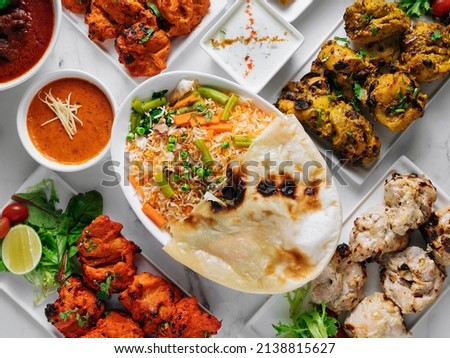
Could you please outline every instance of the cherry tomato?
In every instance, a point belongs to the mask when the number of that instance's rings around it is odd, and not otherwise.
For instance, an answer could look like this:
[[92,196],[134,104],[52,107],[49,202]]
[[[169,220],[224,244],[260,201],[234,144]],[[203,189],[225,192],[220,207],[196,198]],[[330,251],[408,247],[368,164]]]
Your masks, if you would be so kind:
[[438,17],[443,17],[450,13],[450,0],[434,0],[432,6],[432,14]]
[[0,239],[3,239],[7,234],[10,228],[10,222],[8,218],[6,217],[1,217],[0,220]]
[[22,222],[27,219],[28,215],[28,209],[24,204],[16,202],[13,202],[5,207],[2,212],[2,217],[4,217],[8,218],[11,224],[16,224]]

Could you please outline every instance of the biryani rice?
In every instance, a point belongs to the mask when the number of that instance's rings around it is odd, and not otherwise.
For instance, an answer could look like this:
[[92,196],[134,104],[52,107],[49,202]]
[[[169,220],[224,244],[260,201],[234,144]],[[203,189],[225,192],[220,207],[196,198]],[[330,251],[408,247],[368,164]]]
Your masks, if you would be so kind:
[[[172,223],[185,219],[196,205],[203,199],[206,193],[212,198],[226,185],[226,172],[228,164],[238,155],[244,152],[247,148],[233,145],[233,136],[240,135],[254,138],[260,134],[275,117],[274,113],[267,113],[260,109],[249,99],[240,97],[238,102],[226,123],[231,125],[231,131],[220,133],[212,133],[200,125],[195,127],[178,126],[174,124],[170,126],[163,123],[159,123],[153,126],[153,132],[147,135],[140,136],[136,135],[133,140],[128,141],[127,148],[129,163],[129,172],[131,181],[138,184],[142,203],[147,203],[161,214],[167,221],[165,227],[169,232]],[[202,152],[193,144],[196,139],[201,139],[206,145],[214,161],[214,165],[206,168],[202,160]],[[169,198],[164,195],[155,178],[155,173],[164,173],[174,191],[173,195]],[[204,106],[213,114],[223,109],[224,105],[207,98]],[[167,115],[170,111],[170,106],[164,106],[161,116]],[[168,149],[169,138],[177,138],[172,148]]]

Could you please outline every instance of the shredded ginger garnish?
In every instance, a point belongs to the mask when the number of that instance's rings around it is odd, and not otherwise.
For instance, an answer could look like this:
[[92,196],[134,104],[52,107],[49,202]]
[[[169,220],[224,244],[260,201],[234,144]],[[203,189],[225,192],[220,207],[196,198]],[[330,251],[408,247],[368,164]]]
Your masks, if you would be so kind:
[[70,101],[71,97],[71,93],[69,94],[67,99],[63,101],[59,98],[55,98],[51,93],[50,89],[49,92],[45,94],[45,99],[40,98],[41,101],[49,106],[49,107],[57,116],[40,125],[44,126],[56,120],[59,120],[71,140],[73,139],[73,137],[77,132],[76,124],[77,122],[83,127],[83,123],[76,115],[81,105],[77,104],[71,104]]

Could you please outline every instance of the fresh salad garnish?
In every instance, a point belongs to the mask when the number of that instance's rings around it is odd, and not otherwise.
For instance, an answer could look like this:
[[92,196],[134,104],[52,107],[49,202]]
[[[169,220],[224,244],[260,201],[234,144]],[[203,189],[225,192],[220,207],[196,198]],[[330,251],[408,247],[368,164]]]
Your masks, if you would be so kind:
[[328,315],[325,303],[318,305],[308,303],[307,296],[309,292],[310,285],[307,285],[290,292],[285,295],[290,305],[289,313],[292,322],[288,323],[279,323],[273,326],[279,336],[290,338],[322,338],[335,337],[338,331],[339,323],[337,319]]
[[430,0],[400,0],[399,5],[400,9],[401,9],[406,12],[406,14],[410,17],[420,17],[421,15],[425,15],[430,14],[431,10],[431,5]]
[[450,0],[399,0],[399,7],[410,17],[419,17],[423,15],[432,15],[439,18],[443,18],[449,15],[450,9]]
[[[28,211],[28,215],[22,223],[31,227],[37,232],[42,244],[42,256],[36,268],[23,276],[27,281],[38,288],[34,301],[37,305],[49,294],[54,292],[66,278],[80,269],[76,260],[77,246],[77,241],[83,229],[103,211],[103,199],[100,193],[95,190],[73,196],[64,210],[57,208],[59,199],[52,179],[46,179],[36,185],[31,187],[25,193],[17,193],[12,196],[15,205],[24,205]],[[0,259],[0,272],[8,272],[1,258]]]

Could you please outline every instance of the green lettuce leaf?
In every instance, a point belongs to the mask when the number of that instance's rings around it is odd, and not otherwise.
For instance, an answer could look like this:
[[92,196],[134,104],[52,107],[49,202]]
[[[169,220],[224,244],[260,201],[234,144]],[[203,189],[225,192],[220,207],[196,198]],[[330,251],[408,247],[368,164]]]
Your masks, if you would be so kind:
[[290,313],[291,323],[285,324],[280,322],[276,325],[272,325],[276,331],[278,336],[293,338],[326,338],[336,336],[339,325],[339,323],[336,318],[328,316],[325,303],[318,305],[310,305],[306,298],[309,292],[310,285],[305,286],[286,294],[290,307],[289,313]]

